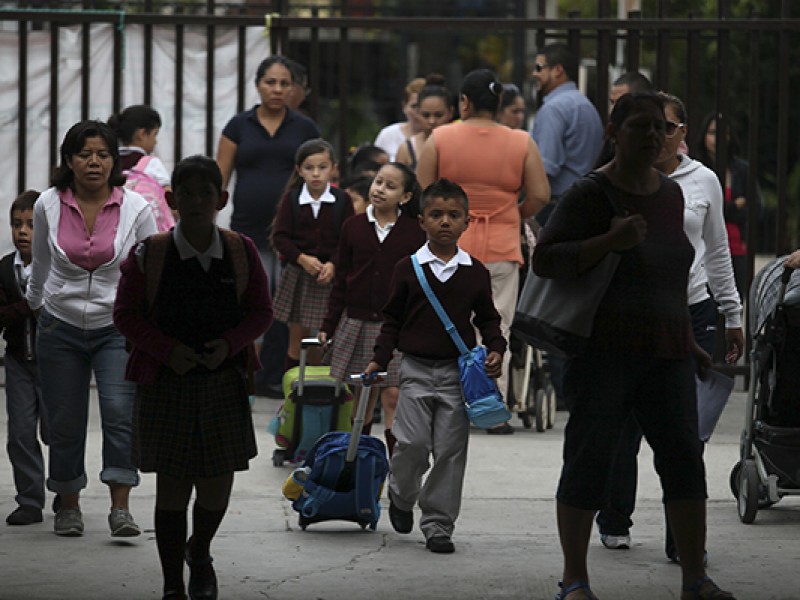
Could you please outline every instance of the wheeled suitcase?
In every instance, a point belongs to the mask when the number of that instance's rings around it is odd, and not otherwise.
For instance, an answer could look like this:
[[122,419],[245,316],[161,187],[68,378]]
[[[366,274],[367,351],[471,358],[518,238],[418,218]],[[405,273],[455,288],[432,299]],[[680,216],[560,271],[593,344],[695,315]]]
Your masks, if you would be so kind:
[[[385,445],[381,439],[361,434],[371,386],[355,374],[350,381],[362,383],[362,391],[356,416],[351,433],[330,432],[322,436],[308,453],[302,467],[291,476],[303,487],[298,496],[293,502],[293,507],[299,514],[299,525],[304,531],[309,524],[332,520],[343,520],[356,522],[364,529],[375,530],[380,516],[380,498],[389,467]],[[299,482],[297,474],[303,475]]]
[[330,376],[328,366],[307,366],[308,348],[319,345],[317,338],[304,338],[301,343],[300,366],[288,370],[283,376],[283,385],[285,400],[269,427],[269,431],[274,433],[277,447],[273,453],[273,466],[280,467],[287,461],[298,463],[303,461],[307,452],[323,434],[333,431],[349,431],[351,424],[353,397],[348,387]]

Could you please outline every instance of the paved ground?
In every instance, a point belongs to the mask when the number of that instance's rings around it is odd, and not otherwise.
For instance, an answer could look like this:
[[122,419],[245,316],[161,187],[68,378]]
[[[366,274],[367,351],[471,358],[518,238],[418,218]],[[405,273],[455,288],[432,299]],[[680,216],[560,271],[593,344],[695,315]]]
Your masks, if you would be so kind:
[[[261,452],[247,473],[238,476],[230,510],[212,547],[223,599],[317,600],[395,600],[552,599],[561,569],[560,549],[555,527],[553,495],[559,471],[564,412],[553,430],[541,434],[518,426],[515,436],[492,436],[473,431],[463,507],[454,539],[458,551],[453,555],[433,555],[425,550],[421,534],[397,535],[383,515],[377,533],[364,532],[349,522],[314,525],[304,532],[297,527],[296,515],[279,491],[289,469],[271,466],[272,439],[264,429],[279,403],[259,398],[254,410]],[[108,493],[98,481],[100,449],[96,410],[89,434],[88,469],[90,484],[82,499],[87,531],[82,538],[59,538],[52,533],[53,519],[49,512],[43,524],[13,528],[0,523],[0,600],[116,598],[120,600],[160,598],[161,582],[153,532],[154,477],[147,474],[132,499],[132,512],[146,531],[140,538],[123,542],[112,539],[107,529]],[[743,421],[745,393],[736,392],[706,452],[709,476],[709,574],[743,600],[795,600],[800,598],[800,577],[796,574],[800,552],[800,501],[789,497],[770,510],[760,512],[754,525],[740,524],[728,485],[729,468],[737,461],[739,436]],[[662,507],[649,451],[642,451],[642,472],[632,550],[608,552],[593,538],[590,555],[593,590],[603,599],[679,599],[679,569],[663,557]],[[0,516],[14,509],[12,476],[7,462],[0,460]]]

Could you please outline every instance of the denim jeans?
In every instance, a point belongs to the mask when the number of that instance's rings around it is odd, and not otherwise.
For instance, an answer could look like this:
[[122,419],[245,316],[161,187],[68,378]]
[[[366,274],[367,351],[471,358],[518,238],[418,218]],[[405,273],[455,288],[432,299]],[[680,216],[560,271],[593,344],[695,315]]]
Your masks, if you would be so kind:
[[101,482],[134,486],[139,484],[139,475],[131,460],[131,435],[135,384],[124,379],[128,354],[125,348],[125,339],[113,325],[98,329],[86,330],[72,326],[43,311],[39,317],[37,335],[37,355],[43,400],[48,414],[50,429],[50,441],[48,489],[60,494],[77,493],[87,485],[85,465],[86,438],[88,421],[90,380],[93,373],[97,386],[103,437]]

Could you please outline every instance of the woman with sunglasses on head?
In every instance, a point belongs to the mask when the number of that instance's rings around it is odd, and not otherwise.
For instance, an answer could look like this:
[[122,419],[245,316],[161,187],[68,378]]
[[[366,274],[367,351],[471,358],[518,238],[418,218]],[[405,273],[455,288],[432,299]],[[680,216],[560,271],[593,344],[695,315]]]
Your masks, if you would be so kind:
[[[664,101],[666,121],[664,145],[655,164],[657,169],[680,185],[684,198],[684,230],[695,251],[693,262],[690,270],[687,291],[689,308],[695,340],[709,355],[713,355],[718,314],[725,317],[726,361],[735,362],[742,354],[744,343],[742,324],[742,307],[735,283],[723,213],[723,200],[721,187],[715,173],[699,162],[681,153],[679,149],[686,136],[687,113],[682,101],[676,96],[660,92],[659,96]],[[627,549],[631,547],[630,530],[635,505],[637,481],[637,458],[642,436],[641,430],[635,420],[631,419],[626,425],[616,458],[610,487],[612,491],[608,507],[598,512],[597,521],[603,545],[610,549]],[[674,563],[680,560],[667,522],[665,552]]]

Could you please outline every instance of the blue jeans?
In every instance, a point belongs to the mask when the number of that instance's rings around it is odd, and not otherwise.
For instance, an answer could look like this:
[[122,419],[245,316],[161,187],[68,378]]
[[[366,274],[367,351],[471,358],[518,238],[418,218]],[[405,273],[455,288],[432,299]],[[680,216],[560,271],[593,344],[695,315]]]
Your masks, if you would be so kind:
[[85,466],[86,437],[88,421],[90,380],[93,372],[98,391],[103,438],[103,466],[100,476],[102,482],[133,486],[139,484],[139,475],[131,460],[131,435],[135,384],[124,379],[128,354],[125,348],[125,339],[114,326],[91,330],[85,330],[67,324],[43,310],[39,317],[37,335],[37,355],[43,400],[47,411],[50,428],[50,441],[48,489],[59,494],[77,493],[87,485]]

